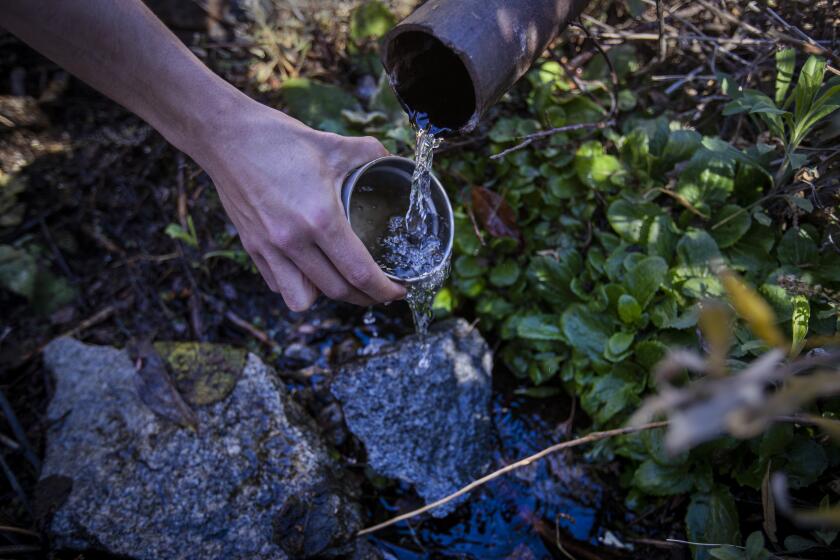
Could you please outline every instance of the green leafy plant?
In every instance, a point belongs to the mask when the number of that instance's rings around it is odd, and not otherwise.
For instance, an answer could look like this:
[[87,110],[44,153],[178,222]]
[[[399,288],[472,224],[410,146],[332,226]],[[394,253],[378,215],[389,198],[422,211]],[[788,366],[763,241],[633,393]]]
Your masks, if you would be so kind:
[[774,99],[759,91],[750,89],[742,91],[733,87],[730,78],[723,79],[725,92],[734,98],[724,109],[724,115],[746,113],[759,119],[766,125],[773,135],[781,141],[784,148],[784,161],[776,176],[780,179],[790,169],[797,170],[806,163],[807,157],[797,151],[805,138],[821,120],[840,108],[840,78],[834,77],[823,84],[827,62],[815,56],[810,56],[800,71],[798,80],[794,88],[790,91],[797,53],[792,48],[777,51],[776,58],[777,70]]
[[193,221],[191,216],[187,216],[187,227],[186,229],[179,224],[171,223],[166,227],[165,232],[170,238],[181,241],[191,247],[196,248],[198,247],[198,238]]
[[63,277],[53,274],[42,260],[40,249],[36,246],[23,248],[6,245],[0,245],[0,287],[8,291],[23,297],[29,301],[35,311],[39,313],[49,313],[72,301],[77,295],[73,286]]
[[[813,59],[805,65],[793,93],[791,117],[769,111],[754,113],[780,118],[786,140],[784,163],[778,164],[772,147],[759,144],[742,149],[664,118],[626,117],[620,130],[569,132],[552,136],[543,148],[518,150],[493,163],[480,155],[463,152],[437,166],[450,176],[448,183],[472,184],[462,191],[456,211],[455,253],[451,283],[435,301],[440,314],[454,310],[477,315],[482,332],[493,333],[501,342],[498,354],[510,371],[540,387],[562,387],[578,400],[597,430],[622,425],[653,388],[652,369],[672,347],[701,348],[709,342],[699,334],[700,303],[725,296],[726,288],[716,269],[722,265],[743,275],[767,301],[793,356],[802,351],[805,337],[832,337],[838,332],[838,306],[828,298],[807,297],[808,289],[833,290],[840,286],[840,255],[825,244],[827,229],[817,220],[786,224],[760,205],[784,167],[801,164],[797,149],[833,101],[833,86],[822,87],[821,61]],[[592,458],[623,458],[628,507],[641,510],[662,497],[691,494],[685,523],[689,541],[741,546],[740,519],[729,487],[760,491],[769,464],[792,473],[797,489],[814,485],[828,469],[840,463],[838,450],[787,424],[746,442],[726,437],[673,456],[665,451],[661,430],[598,444]],[[603,118],[595,102],[571,90],[549,62],[531,71],[527,101],[531,116],[500,117],[488,134],[491,153],[497,153],[524,136],[545,127],[568,124],[579,109],[593,105],[589,121]],[[769,350],[769,342],[740,321],[727,341],[726,367],[738,371]],[[713,557],[710,547],[695,547],[693,555],[702,560]],[[821,413],[840,414],[836,402]],[[761,556],[751,543],[749,558]],[[805,202],[795,207],[807,217]]]

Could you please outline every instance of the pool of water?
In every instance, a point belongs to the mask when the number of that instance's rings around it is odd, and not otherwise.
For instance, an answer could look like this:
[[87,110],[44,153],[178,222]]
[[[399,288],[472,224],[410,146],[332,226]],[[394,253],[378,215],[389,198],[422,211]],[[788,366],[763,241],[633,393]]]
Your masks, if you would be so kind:
[[[613,551],[602,544],[608,528],[623,525],[619,511],[624,511],[606,489],[618,486],[618,481],[605,472],[604,467],[590,464],[584,459],[585,447],[555,454],[503,476],[474,491],[453,513],[443,519],[421,516],[376,532],[368,537],[387,559],[408,560],[434,558],[487,559],[541,559],[566,558],[557,542],[577,560],[615,558]],[[495,430],[495,442],[490,472],[571,437],[568,420],[571,414],[571,400],[562,394],[546,398],[537,398],[517,393],[531,384],[518,380],[497,364],[494,374],[491,414]],[[354,309],[346,316],[329,309],[324,309],[324,317],[312,321],[299,335],[300,344],[314,350],[309,366],[321,372],[309,378],[316,395],[329,399],[328,391],[323,390],[329,368],[352,356],[377,352],[378,347],[412,332],[411,323],[405,305],[372,308],[366,315]],[[369,526],[422,506],[423,502],[409,486],[367,474],[369,478],[362,492]],[[364,465],[364,453],[346,433],[334,442],[351,464]],[[280,369],[301,367],[302,363],[294,357],[280,359]],[[579,411],[575,416],[577,430],[584,428],[586,420]],[[311,385],[303,383],[296,386],[302,389]]]
[[[370,539],[389,559],[410,560],[429,558],[500,559],[515,558],[555,558],[562,554],[556,543],[572,539],[596,545],[602,533],[599,525],[603,499],[601,487],[590,477],[590,467],[578,457],[559,453],[492,481],[476,491],[452,514],[444,519],[421,517],[381,531]],[[498,468],[539,451],[568,437],[565,423],[569,410],[561,397],[542,400],[517,395],[505,387],[499,387],[492,403],[492,414],[497,436],[497,444],[492,469]],[[372,505],[372,517],[378,520],[397,515],[407,509],[409,489],[398,487]],[[499,372],[497,378],[507,375]]]

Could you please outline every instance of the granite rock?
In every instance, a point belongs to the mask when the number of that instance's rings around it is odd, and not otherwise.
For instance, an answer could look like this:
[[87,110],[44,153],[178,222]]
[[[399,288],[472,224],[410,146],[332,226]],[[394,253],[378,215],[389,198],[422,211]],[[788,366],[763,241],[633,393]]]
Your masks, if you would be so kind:
[[343,477],[336,475],[325,446],[309,419],[289,397],[270,369],[250,354],[232,392],[219,402],[194,408],[198,421],[196,430],[179,426],[150,411],[139,397],[135,369],[126,352],[108,347],[91,346],[63,337],[46,346],[44,360],[56,379],[56,391],[48,410],[49,427],[42,481],[62,488],[61,500],[50,505],[49,529],[55,548],[106,550],[110,553],[138,559],[168,559],[353,557],[358,552],[351,538],[361,525],[360,512]]
[[[348,429],[365,445],[369,465],[379,474],[411,484],[426,502],[431,502],[450,494],[483,474],[491,459],[493,437],[490,414],[492,355],[480,334],[463,320],[452,320],[440,324],[424,338],[414,334],[374,354],[355,360],[339,369],[332,382],[331,391],[341,404]],[[445,516],[457,506],[455,501],[432,511],[435,516]]]

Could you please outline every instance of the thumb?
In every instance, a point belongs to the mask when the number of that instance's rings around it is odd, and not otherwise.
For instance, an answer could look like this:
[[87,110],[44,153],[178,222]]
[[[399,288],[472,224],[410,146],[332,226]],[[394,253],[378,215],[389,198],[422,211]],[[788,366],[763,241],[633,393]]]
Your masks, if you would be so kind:
[[357,137],[347,138],[348,143],[346,151],[346,165],[352,170],[373,160],[389,155],[388,150],[376,138],[369,136],[364,137]]

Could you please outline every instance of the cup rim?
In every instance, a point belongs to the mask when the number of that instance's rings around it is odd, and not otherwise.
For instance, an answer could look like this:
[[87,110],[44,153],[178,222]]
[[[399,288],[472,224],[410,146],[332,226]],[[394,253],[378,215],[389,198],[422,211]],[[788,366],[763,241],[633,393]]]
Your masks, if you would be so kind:
[[[406,278],[401,278],[383,270],[386,277],[398,283],[407,284],[417,283],[432,276],[446,266],[451,256],[453,248],[455,228],[454,217],[454,211],[448,196],[441,183],[433,172],[430,172],[432,185],[442,194],[445,202],[445,210],[448,214],[449,233],[442,259],[439,263],[429,270],[418,276]],[[389,162],[404,164],[409,164],[413,170],[416,166],[415,160],[399,156],[387,155],[373,160],[359,167],[351,174],[349,187],[344,205],[345,217],[352,226],[350,219],[350,202],[359,178],[366,172],[376,166]]]

